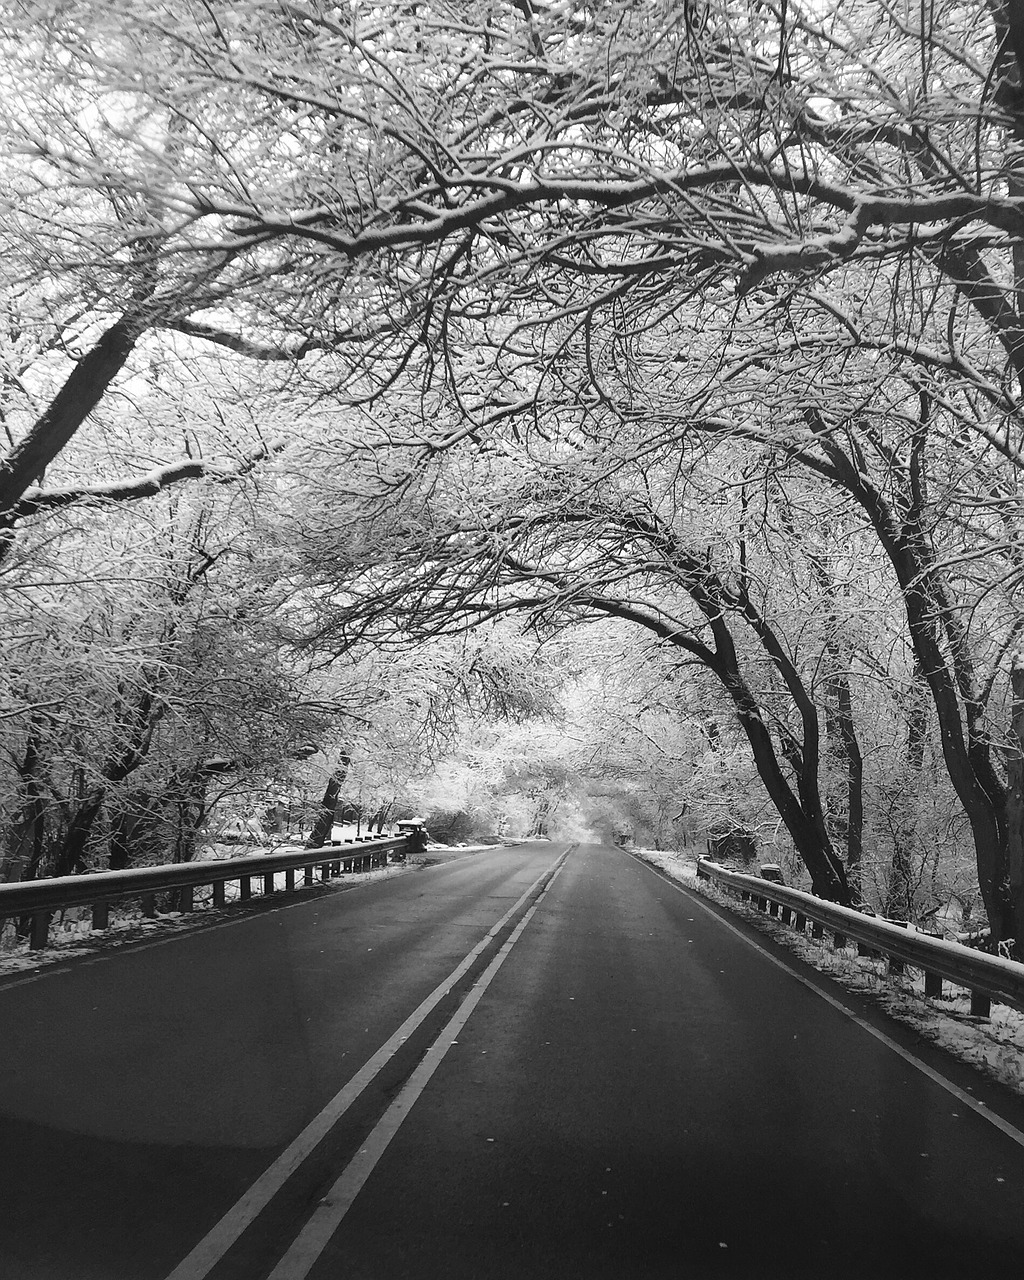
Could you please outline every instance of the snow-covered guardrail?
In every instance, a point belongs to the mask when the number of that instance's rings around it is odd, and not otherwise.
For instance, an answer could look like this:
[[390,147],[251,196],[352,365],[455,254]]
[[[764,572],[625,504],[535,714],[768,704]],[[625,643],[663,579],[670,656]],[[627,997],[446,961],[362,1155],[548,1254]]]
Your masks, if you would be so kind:
[[262,879],[263,894],[273,893],[275,875],[285,873],[285,892],[296,889],[296,872],[303,871],[303,887],[313,886],[318,866],[323,880],[342,873],[342,868],[357,872],[385,864],[391,852],[401,856],[419,850],[418,832],[390,838],[362,838],[352,842],[313,849],[246,856],[222,860],[201,861],[0,884],[0,920],[30,917],[30,948],[45,948],[53,913],[72,906],[92,906],[92,929],[101,930],[108,928],[110,902],[141,897],[144,916],[156,916],[155,894],[168,890],[175,894],[175,909],[182,911],[194,910],[194,889],[211,885],[213,907],[225,906],[225,885],[238,880],[240,900],[251,899],[253,879]]
[[1024,1011],[1024,964],[982,953],[966,946],[909,930],[906,926],[874,917],[765,879],[727,870],[709,859],[698,859],[697,877],[710,880],[780,918],[782,922],[802,932],[811,921],[813,938],[822,938],[826,928],[832,932],[834,945],[841,948],[849,938],[873,952],[880,952],[889,958],[891,972],[901,972],[907,964],[922,970],[925,976],[925,994],[940,996],[944,979],[971,992],[971,1014],[987,1017],[992,1000]]

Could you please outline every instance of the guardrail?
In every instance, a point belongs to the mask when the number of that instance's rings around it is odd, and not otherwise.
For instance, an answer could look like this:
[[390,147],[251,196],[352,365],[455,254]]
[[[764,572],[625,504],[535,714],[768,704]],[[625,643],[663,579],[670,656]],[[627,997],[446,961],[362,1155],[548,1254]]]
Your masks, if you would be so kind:
[[[212,889],[212,907],[224,907],[227,882],[239,881],[239,900],[251,899],[253,879],[262,879],[263,896],[275,892],[274,875],[285,873],[284,893],[296,889],[296,872],[303,871],[303,887],[313,886],[318,866],[323,882],[345,869],[357,872],[385,864],[392,851],[401,857],[420,848],[416,832],[382,839],[367,837],[310,850],[253,855],[215,861],[201,861],[0,884],[0,929],[6,919],[30,919],[30,949],[45,948],[53,913],[72,906],[92,906],[92,930],[102,931],[108,927],[110,902],[141,897],[143,916],[156,917],[156,893],[166,891],[174,893],[174,910],[193,911],[195,889],[210,885]],[[341,852],[349,844],[357,847]]]
[[923,970],[926,996],[941,996],[943,979],[970,991],[972,1016],[988,1016],[992,1000],[1024,1011],[1024,964],[979,952],[961,944],[910,931],[906,925],[871,916],[761,878],[733,872],[705,858],[698,859],[697,877],[711,880],[775,916],[801,933],[811,921],[811,937],[821,939],[828,928],[835,946],[842,949],[852,938],[863,952],[887,955],[891,972],[902,973],[906,964]]

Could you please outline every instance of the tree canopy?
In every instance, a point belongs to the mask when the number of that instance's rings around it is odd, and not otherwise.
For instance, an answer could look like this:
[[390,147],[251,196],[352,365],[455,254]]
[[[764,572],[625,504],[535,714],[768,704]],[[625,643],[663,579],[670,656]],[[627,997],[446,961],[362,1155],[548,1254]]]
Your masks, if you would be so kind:
[[[961,892],[966,854],[995,942],[1024,939],[1020,488],[1024,370],[1024,13],[1016,3],[763,4],[747,0],[333,4],[310,0],[1,0],[4,129],[2,414],[7,443],[0,483],[13,841],[21,848],[45,798],[64,806],[62,856],[76,866],[146,756],[176,733],[163,775],[171,790],[234,742],[267,778],[301,741],[334,742],[352,770],[358,724],[382,701],[370,673],[393,661],[419,671],[435,730],[454,705],[518,715],[522,645],[594,645],[610,665],[601,687],[635,691],[637,726],[651,679],[667,696],[650,741],[685,762],[670,775],[690,806],[694,776],[734,796],[745,821],[793,848],[817,893],[906,915],[920,907],[940,855]],[[200,715],[211,660],[230,687],[261,689],[229,724],[230,697]],[[555,663],[557,690],[529,714],[562,717],[580,696],[580,677]],[[394,733],[364,770],[382,796],[405,748]],[[729,778],[753,766],[773,814],[743,804]],[[523,784],[540,795],[586,773],[576,758]],[[451,683],[459,645],[471,645],[476,682]],[[260,719],[261,700],[291,709],[273,732]],[[480,638],[497,626],[507,648],[483,659]],[[607,636],[633,636],[634,656]]]

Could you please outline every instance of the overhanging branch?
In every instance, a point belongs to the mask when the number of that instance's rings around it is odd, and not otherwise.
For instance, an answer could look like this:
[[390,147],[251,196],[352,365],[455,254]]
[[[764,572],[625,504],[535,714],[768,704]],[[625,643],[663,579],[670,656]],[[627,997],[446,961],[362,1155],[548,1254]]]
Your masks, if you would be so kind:
[[96,485],[76,486],[47,490],[29,489],[9,517],[16,520],[75,505],[136,501],[153,496],[174,485],[188,480],[207,479],[218,484],[230,484],[241,480],[257,466],[283,449],[286,441],[281,440],[255,449],[236,464],[226,467],[222,464],[193,459],[168,464],[154,469],[144,475],[125,478]]

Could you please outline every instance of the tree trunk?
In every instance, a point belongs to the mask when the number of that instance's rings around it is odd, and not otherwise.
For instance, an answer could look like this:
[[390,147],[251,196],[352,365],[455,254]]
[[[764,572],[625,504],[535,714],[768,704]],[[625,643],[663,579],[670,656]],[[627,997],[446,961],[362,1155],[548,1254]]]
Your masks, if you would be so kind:
[[131,864],[134,833],[137,823],[136,815],[126,809],[122,809],[112,818],[108,862],[108,869],[112,871],[126,870]]
[[52,876],[63,876],[75,874],[84,870],[86,853],[96,820],[103,808],[106,797],[106,788],[98,785],[84,796],[73,816],[61,847],[57,854],[51,872]]
[[368,821],[367,830],[372,832],[375,829],[378,835],[382,834],[386,822],[391,808],[391,802],[384,802],[377,810]]
[[58,455],[102,398],[110,384],[123,368],[147,322],[138,311],[120,316],[117,322],[104,332],[90,351],[80,360],[46,410],[0,464],[0,528],[9,528],[16,516],[17,504],[28,488],[39,480],[46,468]]
[[863,851],[864,806],[863,797],[863,761],[856,732],[849,679],[845,671],[836,671],[832,678],[833,689],[836,701],[835,720],[841,758],[845,764],[846,778],[846,810],[845,814],[846,872],[852,900],[860,901],[862,895],[861,870]]
[[900,782],[900,794],[894,797],[896,816],[893,826],[893,849],[886,881],[885,915],[890,918],[911,921],[914,917],[914,852],[919,843],[915,829],[916,820],[913,801],[919,787],[924,758],[927,729],[926,695],[922,672],[916,667],[907,721],[906,778]]
[[[707,620],[714,640],[714,649],[625,602],[587,595],[585,604],[607,615],[637,623],[693,655],[719,679],[733,704],[734,712],[752,751],[757,771],[810,875],[814,894],[850,906],[852,901],[842,861],[835,855],[825,827],[817,778],[818,760],[817,712],[801,684],[797,674],[762,621],[756,627],[759,641],[782,673],[790,693],[801,713],[808,750],[794,764],[798,779],[798,793],[794,791],[783,770],[772,737],[758,703],[740,669],[736,647],[726,617],[721,585],[703,564],[695,572],[687,572],[683,585]],[[752,611],[748,605],[743,612],[744,621],[751,622]]]
[[978,735],[977,705],[970,687],[969,655],[955,643],[955,620],[929,544],[912,521],[906,524],[896,519],[889,503],[867,476],[866,471],[823,433],[818,440],[833,469],[831,478],[853,496],[865,511],[893,567],[902,592],[916,662],[927,683],[938,720],[943,758],[949,778],[970,823],[975,848],[979,887],[994,940],[1013,938],[1015,929],[1007,872],[1006,795],[992,767],[990,745]]
[[[826,827],[819,783],[820,733],[818,710],[795,666],[776,635],[745,593],[731,595],[703,562],[686,555],[675,556],[675,568],[684,571],[684,587],[706,618],[715,642],[714,657],[706,664],[718,675],[733,702],[736,714],[753,752],[757,770],[811,877],[813,893],[848,906],[853,902],[843,865],[833,850]],[[736,646],[725,615],[726,606],[733,608],[751,630],[783,679],[794,708],[800,716],[802,740],[787,752],[798,781],[796,795],[783,773],[775,747],[757,701],[741,672]],[[699,647],[689,650],[702,657]]]
[[1012,700],[1011,725],[1013,748],[1008,754],[1007,850],[1009,894],[1013,913],[1013,935],[1018,955],[1024,954],[1024,654],[1018,652],[1014,657],[1011,669]]
[[[851,906],[851,896],[842,865],[836,858],[815,816],[806,813],[782,772],[769,731],[751,692],[740,674],[733,649],[731,659],[727,659],[727,669],[718,674],[734,703],[740,724],[751,747],[758,773],[811,877],[813,894]],[[720,618],[715,625],[724,630],[724,622]],[[719,641],[719,654],[723,648]]]
[[22,764],[19,769],[19,787],[22,797],[22,804],[13,821],[9,839],[9,853],[3,864],[0,880],[11,882],[33,878],[45,852],[45,802],[39,775],[40,762],[38,738],[33,730],[29,735]]
[[173,861],[177,863],[191,862],[195,856],[199,832],[206,817],[209,773],[200,766],[193,769],[177,788],[172,800],[176,816]]
[[112,818],[108,862],[108,869],[112,871],[124,870],[133,865],[136,834],[139,824],[139,816],[129,810],[121,810]]
[[328,780],[315,822],[306,846],[311,849],[323,847],[329,842],[335,821],[338,803],[342,786],[347,776],[350,758],[343,754],[337,767]]
[[913,919],[914,885],[912,847],[903,830],[896,830],[894,834],[894,842],[892,855],[886,878],[886,890],[884,906],[884,915],[890,919],[904,921],[909,921]]
[[72,816],[64,842],[57,855],[54,875],[73,874],[83,869],[86,847],[95,823],[106,802],[110,788],[122,782],[141,766],[147,757],[151,746],[155,726],[164,710],[152,690],[145,689],[136,692],[128,705],[120,704],[116,724],[124,732],[124,741],[120,752],[106,760],[100,774],[100,779],[89,794],[83,797],[76,813]]
[[910,631],[918,663],[929,685],[938,718],[943,756],[949,777],[968,818],[975,847],[979,887],[994,938],[998,941],[1013,937],[1014,929],[1006,872],[1006,792],[996,781],[986,746],[965,741],[955,676],[947,668],[935,630],[935,611],[933,598],[921,589],[917,564],[913,565],[914,577],[907,576],[902,583]]

